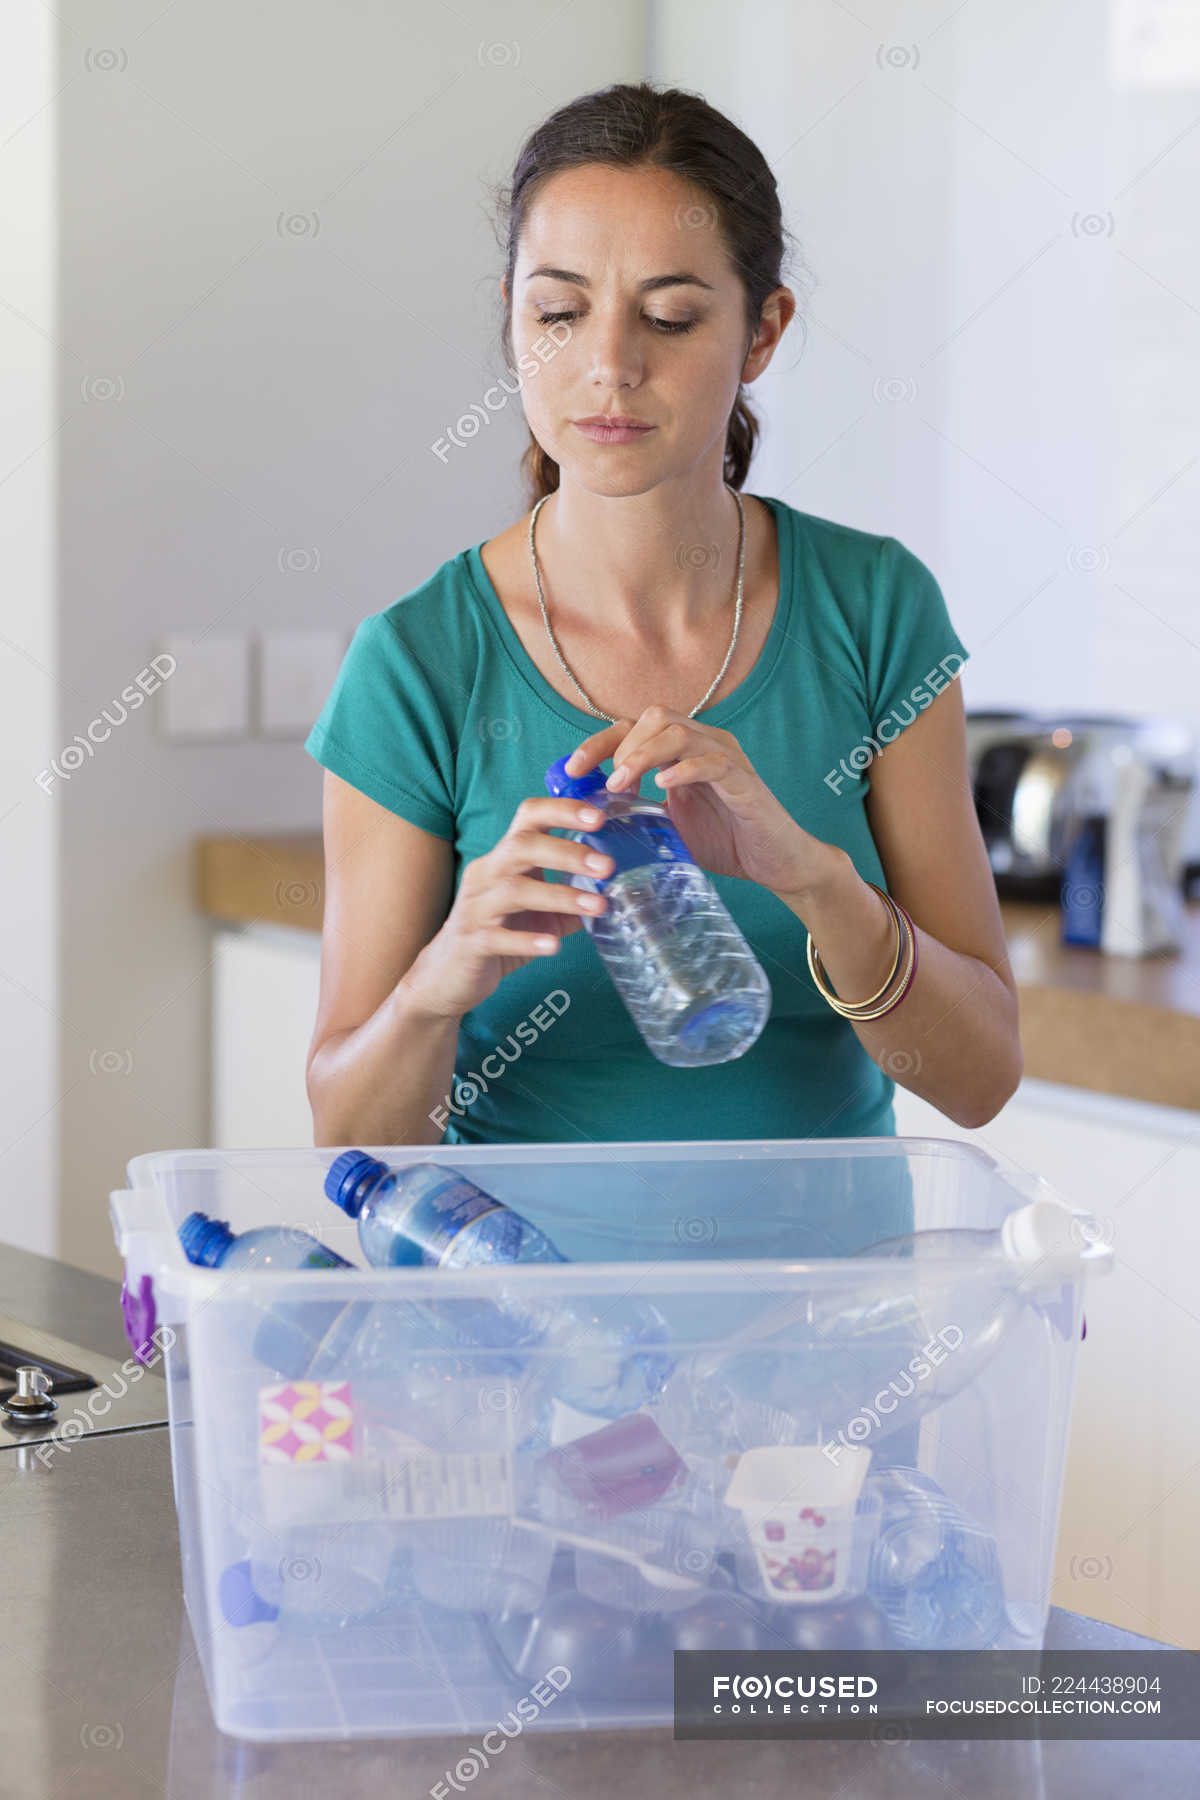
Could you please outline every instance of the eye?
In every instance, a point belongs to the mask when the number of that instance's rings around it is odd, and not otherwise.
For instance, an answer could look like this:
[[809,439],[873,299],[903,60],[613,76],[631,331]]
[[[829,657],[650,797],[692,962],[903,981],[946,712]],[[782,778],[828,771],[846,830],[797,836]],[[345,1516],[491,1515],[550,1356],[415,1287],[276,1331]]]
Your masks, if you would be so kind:
[[[683,333],[695,329],[696,320],[682,321],[672,321],[650,316],[647,321],[665,334]],[[545,313],[539,311],[536,315],[539,323],[544,325],[572,320],[578,317],[578,313],[568,311]]]

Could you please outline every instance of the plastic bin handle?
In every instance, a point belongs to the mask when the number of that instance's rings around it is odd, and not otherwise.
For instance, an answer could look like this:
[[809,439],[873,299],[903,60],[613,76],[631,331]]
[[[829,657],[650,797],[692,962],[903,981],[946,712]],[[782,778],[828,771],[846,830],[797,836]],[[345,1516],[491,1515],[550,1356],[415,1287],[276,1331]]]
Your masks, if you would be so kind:
[[161,1232],[163,1220],[162,1201],[156,1193],[128,1189],[111,1191],[109,1208],[115,1244],[122,1256],[128,1260],[132,1246],[131,1241],[135,1235],[150,1236]]

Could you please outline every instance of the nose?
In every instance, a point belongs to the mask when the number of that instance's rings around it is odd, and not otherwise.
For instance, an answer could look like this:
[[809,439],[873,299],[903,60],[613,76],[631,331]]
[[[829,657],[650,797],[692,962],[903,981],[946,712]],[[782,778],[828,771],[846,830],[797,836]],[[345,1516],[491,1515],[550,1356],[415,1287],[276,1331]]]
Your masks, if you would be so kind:
[[595,304],[589,320],[589,376],[593,385],[614,390],[623,387],[635,387],[640,383],[642,371],[642,354],[638,344],[636,324],[627,320],[619,307],[604,308]]

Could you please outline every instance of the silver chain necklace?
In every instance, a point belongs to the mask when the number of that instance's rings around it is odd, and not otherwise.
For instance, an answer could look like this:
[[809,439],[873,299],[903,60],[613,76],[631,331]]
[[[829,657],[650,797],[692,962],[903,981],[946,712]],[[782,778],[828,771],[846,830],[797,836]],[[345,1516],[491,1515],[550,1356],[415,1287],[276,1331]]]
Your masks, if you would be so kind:
[[[724,676],[738,639],[742,614],[745,537],[745,514],[741,496],[730,484],[724,483],[737,502],[739,514],[739,540],[735,616],[731,640],[720,670],[703,697],[687,716],[691,718],[704,707]],[[595,715],[612,722],[616,721],[596,707],[582,688],[565,660],[550,624],[543,592],[540,568],[534,544],[534,528],[539,511],[550,495],[546,494],[538,501],[531,514],[529,530],[529,545],[540,607],[547,633],[560,665],[582,697],[588,710]]]

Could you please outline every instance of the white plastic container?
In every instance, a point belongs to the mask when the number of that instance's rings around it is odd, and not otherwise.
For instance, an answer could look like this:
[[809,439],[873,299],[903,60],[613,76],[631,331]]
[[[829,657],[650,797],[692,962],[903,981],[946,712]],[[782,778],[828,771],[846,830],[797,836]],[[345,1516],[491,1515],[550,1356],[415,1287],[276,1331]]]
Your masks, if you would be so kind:
[[[959,1330],[1013,1288],[1025,1301],[990,1362],[969,1386],[902,1431],[887,1433],[886,1407],[855,1441],[874,1461],[918,1467],[995,1540],[1003,1575],[1003,1648],[1040,1648],[1045,1628],[1086,1276],[1113,1263],[1081,1213],[1077,1242],[1031,1270],[969,1257],[925,1261],[853,1254],[906,1231],[952,1226],[992,1229],[1028,1200],[1055,1197],[1045,1183],[972,1145],[930,1137],[497,1146],[361,1147],[391,1164],[430,1160],[457,1170],[540,1225],[571,1263],[465,1270],[364,1268],[353,1225],[321,1191],[337,1149],[161,1152],[134,1158],[110,1208],[140,1337],[165,1324],[170,1433],[186,1602],[218,1728],[255,1741],[483,1732],[512,1716],[523,1731],[670,1723],[674,1648],[788,1648],[784,1618],[827,1619],[826,1648],[883,1647],[865,1624],[860,1579],[830,1605],[775,1606],[756,1585],[744,1514],[722,1496],[747,1449],[828,1440],[825,1430],[749,1397],[726,1410],[709,1408],[688,1386],[741,1340],[761,1350],[763,1315],[778,1308],[777,1364],[811,1398],[820,1358],[846,1349],[805,1336],[806,1301],[818,1293],[912,1298],[930,1329],[950,1318]],[[650,1411],[688,1470],[646,1505],[571,1521],[539,1511],[537,1455],[583,1432],[584,1420],[544,1404],[540,1352],[523,1351],[520,1374],[498,1376],[483,1352],[425,1345],[424,1411],[413,1412],[402,1380],[356,1379],[353,1368],[313,1393],[255,1359],[252,1323],[264,1310],[368,1302],[398,1321],[411,1301],[434,1303],[441,1317],[495,1295],[500,1279],[517,1296],[603,1300],[634,1288],[667,1318],[676,1374]],[[193,1209],[229,1221],[234,1231],[279,1224],[310,1232],[358,1267],[230,1274],[188,1264],[175,1234]],[[856,1513],[851,1558],[861,1572],[880,1511],[868,1477]],[[450,1429],[430,1430],[429,1373]],[[614,1570],[609,1606],[595,1598],[606,1560]],[[586,1559],[584,1592],[575,1585],[575,1558]],[[674,1530],[671,1507],[690,1506]]]

